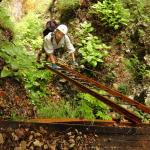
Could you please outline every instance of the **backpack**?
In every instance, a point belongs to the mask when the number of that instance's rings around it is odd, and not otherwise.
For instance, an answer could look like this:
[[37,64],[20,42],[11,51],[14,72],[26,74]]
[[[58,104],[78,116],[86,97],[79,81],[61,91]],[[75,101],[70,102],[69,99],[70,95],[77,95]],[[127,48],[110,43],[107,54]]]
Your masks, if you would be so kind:
[[48,35],[49,32],[53,32],[58,26],[58,24],[55,20],[51,20],[46,23],[46,28],[43,32],[43,33],[44,38],[47,34]]

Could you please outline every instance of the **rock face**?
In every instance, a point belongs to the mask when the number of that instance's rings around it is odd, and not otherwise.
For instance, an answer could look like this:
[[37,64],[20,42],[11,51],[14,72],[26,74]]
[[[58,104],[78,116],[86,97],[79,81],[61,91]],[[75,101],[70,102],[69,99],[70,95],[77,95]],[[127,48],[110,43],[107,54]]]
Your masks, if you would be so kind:
[[15,21],[19,21],[21,18],[23,14],[23,0],[12,0],[10,7],[11,7],[11,14],[13,18]]
[[147,104],[150,108],[150,86],[147,90],[147,96],[145,100],[146,106]]
[[144,56],[144,61],[145,59],[146,63],[150,68],[150,54],[148,54]]
[[0,132],[0,144],[3,144],[4,142],[3,136]]
[[10,124],[7,122],[3,122],[0,125],[0,149],[3,150],[13,149],[16,150],[69,150],[103,150],[107,149],[128,150],[134,149],[135,150],[149,150],[150,144],[149,140],[150,138],[150,127],[149,125],[141,127],[122,126],[117,126],[117,124],[114,126],[109,126],[97,125],[99,126],[85,125],[59,124],[54,123],[50,124],[23,124],[12,122]]

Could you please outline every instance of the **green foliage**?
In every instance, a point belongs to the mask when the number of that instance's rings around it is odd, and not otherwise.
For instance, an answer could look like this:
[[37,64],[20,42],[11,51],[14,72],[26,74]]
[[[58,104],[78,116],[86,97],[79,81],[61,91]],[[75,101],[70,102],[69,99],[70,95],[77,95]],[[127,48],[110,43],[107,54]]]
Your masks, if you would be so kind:
[[11,115],[10,120],[13,121],[24,121],[26,118],[22,116],[16,114],[16,112],[12,112]]
[[8,14],[6,9],[1,6],[0,7],[0,29],[1,27],[1,26],[5,28],[8,28],[12,30],[13,26],[12,25],[12,21],[11,23],[10,16]]
[[78,44],[79,46],[79,52],[82,56],[82,63],[88,62],[87,63],[90,65],[94,67],[96,67],[98,63],[103,63],[104,61],[104,57],[108,55],[107,49],[111,48],[107,46],[103,43],[102,42],[98,37],[91,34],[92,31],[94,30],[92,26],[90,25],[92,24],[85,21],[84,23],[81,23],[80,27],[77,32],[76,34],[80,40]]
[[113,27],[115,30],[118,29],[124,25],[126,26],[128,23],[130,19],[130,15],[129,10],[124,8],[123,5],[122,1],[120,0],[105,0],[102,2],[98,1],[98,3],[97,3],[92,6],[91,7],[90,13],[95,14],[97,15],[100,20],[105,24],[103,25],[108,25],[109,27]]
[[[6,64],[2,71],[1,72],[1,77],[13,76],[14,77],[24,83],[26,89],[33,104],[38,105],[40,105],[42,98],[46,96],[47,94],[46,85],[50,79],[51,75],[50,72],[45,69],[41,70],[38,69],[42,67],[44,67],[43,66],[36,63],[36,59],[34,54],[31,50],[30,52],[28,47],[32,44],[34,48],[41,47],[41,43],[39,42],[38,41],[39,34],[41,29],[41,23],[39,19],[33,14],[28,14],[27,16],[23,18],[23,20],[18,23],[15,27],[16,27],[16,33],[17,33],[15,41],[13,41],[13,43],[6,41],[0,42],[0,57],[4,58]],[[2,11],[1,15],[0,15],[2,19],[1,24],[9,29],[10,29],[9,26],[14,26],[12,22],[11,22],[6,10],[0,9],[0,11]],[[33,42],[35,43],[37,44],[33,44]]]
[[132,19],[133,20],[137,22],[141,22],[144,23],[142,22],[149,23],[150,21],[150,9],[149,0],[127,0],[125,1],[123,0],[123,2],[130,10],[131,15]]
[[[107,115],[109,111],[108,107],[102,102],[98,100],[92,96],[86,93],[80,93],[79,92],[78,97],[80,100],[79,106],[78,108],[78,112],[81,118],[84,117],[82,118],[87,117],[90,119],[98,118],[97,119],[107,120],[111,119],[111,117]],[[103,94],[105,93],[100,91],[101,94]]]
[[47,118],[75,118],[76,116],[76,109],[73,108],[73,106],[70,106],[72,105],[68,102],[61,101],[60,103],[50,103],[49,105],[43,106],[38,110],[38,117]]
[[134,78],[136,82],[141,82],[144,78],[148,77],[149,79],[150,75],[150,71],[147,67],[146,65],[141,63],[135,55],[133,58],[127,59],[124,60],[124,63],[127,69],[132,73]]
[[31,50],[40,49],[43,42],[42,38],[40,34],[42,31],[42,21],[36,13],[31,13],[33,12],[29,13],[25,16],[23,18],[20,22],[15,25],[16,40],[17,44],[25,46],[27,46],[25,47],[29,49],[27,50]]
[[35,56],[27,51],[26,49],[20,46],[16,46],[11,43],[7,42],[2,42],[4,43],[0,43],[0,47],[1,51],[0,52],[0,56],[5,60],[7,64],[3,69],[1,73],[1,77],[13,76],[17,79],[25,83],[25,87],[29,93],[29,97],[30,97],[33,104],[39,104],[42,97],[46,96],[47,92],[46,91],[46,86],[45,86],[50,79],[51,75],[50,72],[45,69],[41,70],[37,69],[43,66],[38,65],[36,62]]
[[122,83],[120,83],[118,87],[118,91],[122,93],[123,94],[127,94],[128,90],[128,88],[126,84]]
[[95,117],[93,113],[93,109],[87,104],[88,103],[83,100],[81,100],[77,109],[77,117],[80,118],[91,119],[95,119]]
[[136,110],[134,111],[137,116],[142,119],[142,122],[149,123],[150,119],[150,115],[146,113],[143,113],[143,112],[139,110]]
[[113,71],[109,72],[106,76],[105,74],[105,80],[107,83],[111,83],[114,82],[115,78],[116,80],[116,73]]
[[[52,103],[52,102],[48,105],[44,106],[40,106],[42,107],[38,110],[38,117],[47,118],[80,118],[93,119],[97,118],[100,119],[107,120],[111,119],[111,117],[107,115],[108,110],[109,111],[107,106],[93,97],[88,94],[83,93],[79,93],[77,96],[77,99],[80,100],[77,106],[73,104],[72,106],[69,102],[62,101],[58,103]],[[102,91],[99,92],[102,94],[104,94],[104,92]]]
[[78,5],[79,7],[79,0],[65,0],[61,1],[63,0],[58,0],[58,1],[57,5],[59,10],[62,11],[70,9],[73,9],[77,7]]
[[40,1],[40,4],[36,5],[35,8],[36,6],[35,11],[36,13],[42,16],[42,15],[46,15],[45,14],[48,9],[50,4],[50,0],[43,0],[45,1]]

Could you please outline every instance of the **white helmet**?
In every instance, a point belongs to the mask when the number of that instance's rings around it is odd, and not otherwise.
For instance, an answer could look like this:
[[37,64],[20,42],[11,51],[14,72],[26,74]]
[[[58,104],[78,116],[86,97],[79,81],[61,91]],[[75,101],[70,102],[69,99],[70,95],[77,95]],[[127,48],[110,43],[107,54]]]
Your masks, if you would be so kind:
[[55,29],[57,29],[62,32],[62,33],[67,34],[68,30],[68,27],[66,25],[62,24],[60,25]]

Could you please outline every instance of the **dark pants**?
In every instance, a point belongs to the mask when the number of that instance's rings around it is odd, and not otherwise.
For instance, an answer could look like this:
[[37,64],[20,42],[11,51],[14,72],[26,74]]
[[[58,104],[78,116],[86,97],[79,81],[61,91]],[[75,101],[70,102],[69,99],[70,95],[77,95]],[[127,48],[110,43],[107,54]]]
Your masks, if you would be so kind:
[[65,53],[65,49],[63,48],[57,48],[59,49],[55,49],[53,55],[54,53],[54,56],[61,58],[64,53]]

